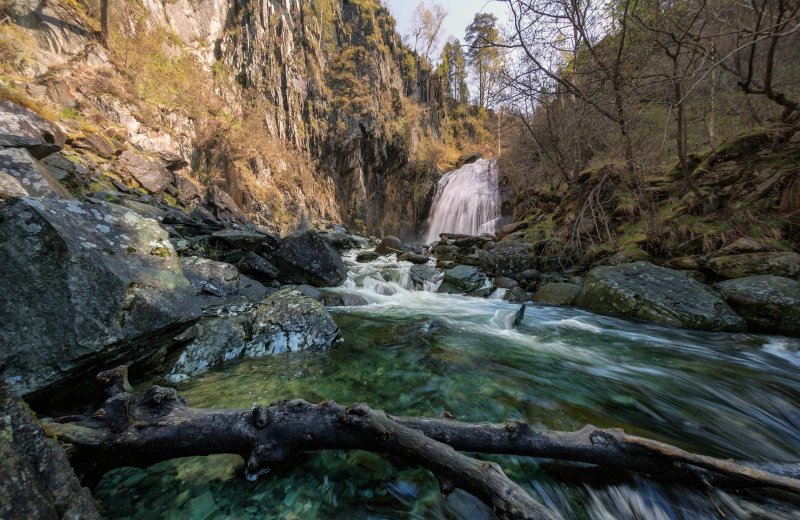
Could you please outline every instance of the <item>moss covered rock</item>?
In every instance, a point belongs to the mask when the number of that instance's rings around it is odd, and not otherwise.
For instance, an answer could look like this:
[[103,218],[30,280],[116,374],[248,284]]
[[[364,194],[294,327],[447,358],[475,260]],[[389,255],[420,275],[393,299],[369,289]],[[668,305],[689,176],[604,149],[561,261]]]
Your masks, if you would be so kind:
[[767,332],[800,336],[800,282],[784,277],[761,275],[728,280],[716,285],[729,305],[748,322],[751,328]]

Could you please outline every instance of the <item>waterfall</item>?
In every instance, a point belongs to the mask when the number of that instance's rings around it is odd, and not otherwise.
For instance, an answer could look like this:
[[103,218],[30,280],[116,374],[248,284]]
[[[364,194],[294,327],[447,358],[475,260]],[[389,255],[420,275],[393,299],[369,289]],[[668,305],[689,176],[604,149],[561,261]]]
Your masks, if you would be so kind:
[[429,228],[425,241],[429,243],[438,240],[440,233],[455,233],[475,235],[494,232],[501,220],[501,203],[498,186],[498,166],[496,160],[479,159],[478,161],[463,166],[442,176],[438,183],[431,211]]

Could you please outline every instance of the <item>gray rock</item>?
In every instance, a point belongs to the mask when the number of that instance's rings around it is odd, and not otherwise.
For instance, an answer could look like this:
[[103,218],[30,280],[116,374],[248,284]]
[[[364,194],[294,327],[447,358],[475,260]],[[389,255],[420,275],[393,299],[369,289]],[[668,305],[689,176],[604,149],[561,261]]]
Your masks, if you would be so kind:
[[499,288],[511,289],[519,285],[517,281],[511,278],[501,276],[497,276],[493,281],[494,287]]
[[279,278],[280,274],[277,268],[271,263],[262,257],[252,252],[246,252],[241,260],[237,264],[240,272],[251,277],[256,280],[264,284],[269,284]]
[[83,165],[70,159],[62,152],[56,152],[40,160],[42,164],[56,181],[63,182],[69,180],[74,181],[81,181],[89,177],[89,170]]
[[173,173],[166,169],[161,163],[145,158],[130,151],[125,151],[119,157],[119,162],[121,170],[129,175],[145,189],[154,194],[160,194],[173,180]]
[[0,147],[27,148],[35,158],[42,158],[63,148],[66,136],[57,126],[49,122],[30,110],[9,101],[0,101]]
[[793,278],[800,277],[800,254],[789,252],[761,252],[719,256],[713,258],[707,262],[706,267],[717,275],[727,278],[738,278],[759,275],[769,275]]
[[45,198],[0,201],[0,279],[3,289],[0,293],[0,345],[0,366],[4,366],[2,376],[15,390],[24,395],[53,388],[57,383],[69,384],[70,380],[90,385],[99,367],[125,362],[134,364],[152,355],[178,332],[201,315],[201,310],[165,231],[156,223],[120,206]]
[[451,269],[444,271],[444,275],[443,282],[439,289],[439,292],[449,293],[453,294],[458,293],[465,293],[477,290],[485,284],[486,280],[484,273],[474,266],[459,265]]
[[728,304],[747,321],[751,328],[767,332],[794,335],[800,335],[800,282],[788,278],[766,275],[760,275],[724,281],[716,285]]
[[596,312],[612,314],[686,328],[705,330],[737,331],[746,329],[746,322],[733,311],[717,292],[679,271],[658,267],[646,262],[637,262],[616,266],[604,266],[593,269],[585,278],[582,290],[574,305]]
[[1,171],[0,172],[0,199],[7,198],[21,198],[28,197],[29,194],[17,179]]
[[323,293],[318,289],[314,287],[307,285],[298,285],[293,287],[293,289],[305,296],[321,302],[325,301],[324,300]]
[[241,209],[227,192],[216,186],[212,186],[206,193],[206,203],[211,214],[217,219],[224,222],[232,224],[245,225],[250,221]]
[[515,315],[513,323],[513,326],[516,327],[520,325],[524,319],[526,309],[526,305],[522,304],[519,309]]
[[443,278],[443,271],[440,269],[427,266],[428,265],[414,264],[410,270],[410,276],[416,290],[421,290],[425,288],[426,284],[429,286],[439,281]]
[[499,241],[508,235],[528,228],[528,223],[524,222],[516,222],[501,227],[495,234],[497,240]]
[[306,350],[324,350],[330,348],[339,337],[340,332],[330,315],[318,301],[303,295],[293,288],[286,288],[272,294],[253,310],[230,318],[216,318],[204,320],[197,324],[194,340],[179,357],[168,376],[170,382],[178,382],[207,371],[211,368],[225,362],[246,357],[253,358],[282,353]]
[[533,296],[533,301],[551,305],[573,305],[581,291],[581,286],[571,283],[562,283],[552,282],[546,284],[539,288]]
[[291,235],[283,239],[272,257],[273,262],[281,273],[282,280],[288,283],[307,284],[318,287],[332,287],[340,285],[346,278],[347,270],[338,252],[334,249],[314,231],[310,230]]
[[353,293],[346,293],[336,291],[338,292],[327,292],[323,293],[324,303],[326,306],[337,307],[360,306],[368,305],[369,301],[361,295]]
[[537,265],[537,257],[530,245],[518,242],[508,241],[498,242],[494,249],[488,253],[491,257],[493,261],[493,270],[497,275],[506,276],[513,276],[516,274],[527,270],[536,269]]
[[457,265],[455,262],[447,260],[440,260],[436,263],[436,267],[442,269],[450,269],[456,266]]
[[399,256],[398,260],[403,261],[411,262],[411,263],[423,265],[428,263],[429,258],[425,255],[412,252],[406,252]]
[[341,253],[354,249],[363,248],[369,245],[368,239],[360,236],[351,234],[346,232],[337,231],[329,232],[320,232],[320,236],[334,248]]
[[507,291],[504,296],[504,300],[508,301],[511,303],[524,303],[530,300],[530,294],[520,287],[516,287]]
[[183,267],[186,278],[190,283],[193,294],[201,308],[204,316],[228,315],[234,313],[241,312],[254,306],[266,297],[270,291],[260,283],[241,274],[237,268],[233,265],[204,258],[203,257],[180,257],[180,262]]
[[361,251],[356,256],[356,261],[360,263],[366,263],[376,260],[381,257],[377,252],[373,251]]
[[12,392],[0,380],[0,518],[51,519],[63,519],[100,520],[101,516],[88,489],[82,487],[58,442],[47,435],[26,404]]
[[387,255],[392,253],[396,253],[402,251],[402,241],[398,237],[389,235],[383,238],[380,243],[375,250],[378,254],[383,255]]
[[47,170],[41,163],[32,157],[28,150],[16,148],[0,149],[0,171],[14,178],[30,197],[45,197],[72,198],[66,190]]
[[716,252],[714,256],[720,256],[736,254],[766,252],[775,251],[767,245],[760,242],[752,238],[746,237],[742,237],[729,244],[726,245]]

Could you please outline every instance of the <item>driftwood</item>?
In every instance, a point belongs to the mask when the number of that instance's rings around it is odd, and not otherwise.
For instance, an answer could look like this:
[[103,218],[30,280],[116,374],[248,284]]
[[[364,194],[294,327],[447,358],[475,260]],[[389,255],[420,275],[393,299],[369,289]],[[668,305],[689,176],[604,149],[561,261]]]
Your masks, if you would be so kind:
[[459,451],[520,455],[580,462],[649,474],[653,476],[736,488],[768,487],[800,494],[800,465],[749,465],[691,453],[657,441],[625,434],[622,430],[587,427],[574,432],[537,430],[518,420],[500,424],[482,423],[462,423],[453,420],[393,417],[362,404],[344,407],[330,401],[314,405],[301,400],[284,401],[250,410],[209,410],[190,408],[174,389],[154,386],[142,395],[132,393],[125,366],[97,376],[106,384],[107,401],[91,417],[64,417],[49,424],[65,447],[76,470],[90,480],[118,466],[141,467],[178,457],[227,453],[240,454],[246,461],[245,477],[255,480],[296,453],[330,449],[359,449],[388,454],[408,463],[426,467],[438,477],[443,494],[460,488],[480,498],[503,519],[553,519],[557,517],[506,476],[499,465],[466,456]]

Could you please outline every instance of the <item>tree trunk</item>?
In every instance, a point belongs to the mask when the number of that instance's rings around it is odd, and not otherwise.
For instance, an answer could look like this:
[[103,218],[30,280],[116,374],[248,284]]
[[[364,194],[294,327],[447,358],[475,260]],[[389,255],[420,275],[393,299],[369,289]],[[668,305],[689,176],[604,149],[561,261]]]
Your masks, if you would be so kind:
[[240,454],[246,461],[245,477],[254,481],[296,453],[332,449],[359,449],[388,454],[430,470],[438,477],[444,494],[458,487],[480,498],[502,518],[554,520],[556,515],[540,504],[506,476],[497,464],[469,458],[458,451],[521,455],[577,461],[650,474],[707,486],[713,483],[738,488],[765,486],[800,494],[800,465],[769,465],[769,471],[729,461],[698,455],[652,440],[628,435],[620,430],[604,430],[589,426],[575,432],[536,430],[522,422],[472,424],[439,419],[393,417],[360,404],[346,408],[330,401],[314,405],[301,400],[284,401],[247,410],[207,410],[190,408],[174,389],[154,386],[142,395],[131,393],[125,366],[100,375],[109,397],[91,417],[66,417],[47,424],[65,446],[77,471],[89,479],[98,478],[111,469],[122,466],[146,466],[172,458],[223,453]]
[[110,17],[109,6],[109,0],[101,0],[100,11],[101,33],[101,40],[104,46],[107,46],[109,41],[109,21]]

